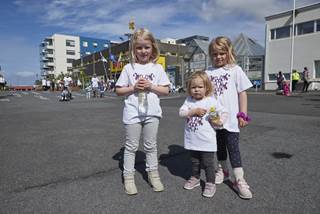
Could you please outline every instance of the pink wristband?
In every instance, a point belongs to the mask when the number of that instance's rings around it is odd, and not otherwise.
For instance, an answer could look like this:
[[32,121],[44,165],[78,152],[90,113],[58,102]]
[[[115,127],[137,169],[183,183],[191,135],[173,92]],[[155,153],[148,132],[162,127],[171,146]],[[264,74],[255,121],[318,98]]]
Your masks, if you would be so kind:
[[251,119],[247,114],[243,112],[240,112],[237,114],[237,118],[241,118],[245,121],[247,122],[251,121]]

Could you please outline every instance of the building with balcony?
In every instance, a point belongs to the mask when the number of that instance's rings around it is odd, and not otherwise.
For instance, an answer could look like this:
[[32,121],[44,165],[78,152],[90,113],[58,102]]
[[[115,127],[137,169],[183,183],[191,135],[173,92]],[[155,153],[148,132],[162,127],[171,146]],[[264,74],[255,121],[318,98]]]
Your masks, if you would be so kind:
[[85,55],[89,55],[93,53],[98,52],[108,47],[110,42],[109,40],[98,39],[94,38],[74,36],[72,35],[57,34],[53,34],[52,36],[44,38],[40,45],[40,65],[41,75],[45,77],[52,75],[56,77],[61,73],[65,74],[69,72],[70,73],[73,71],[72,66],[72,62],[77,59],[80,59],[80,57]]
[[[283,72],[288,81],[290,79],[291,59],[291,54],[293,51],[292,69],[296,69],[301,73],[304,67],[308,67],[311,77],[311,84],[308,89],[320,89],[320,10],[320,3],[317,3],[294,9],[295,11],[291,10],[265,17],[266,23],[266,42],[264,82],[266,90],[273,90],[277,88],[276,79],[276,75],[279,70]],[[294,23],[293,21],[293,14],[294,15]]]

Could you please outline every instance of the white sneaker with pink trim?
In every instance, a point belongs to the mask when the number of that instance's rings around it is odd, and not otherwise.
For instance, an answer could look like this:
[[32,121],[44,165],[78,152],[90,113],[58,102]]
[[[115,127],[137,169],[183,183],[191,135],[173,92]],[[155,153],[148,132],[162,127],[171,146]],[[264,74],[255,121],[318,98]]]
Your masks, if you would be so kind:
[[238,192],[239,197],[243,198],[244,199],[251,199],[253,197],[252,194],[252,193],[249,188],[250,188],[246,181],[243,179],[239,179],[235,181],[233,185],[234,189]]

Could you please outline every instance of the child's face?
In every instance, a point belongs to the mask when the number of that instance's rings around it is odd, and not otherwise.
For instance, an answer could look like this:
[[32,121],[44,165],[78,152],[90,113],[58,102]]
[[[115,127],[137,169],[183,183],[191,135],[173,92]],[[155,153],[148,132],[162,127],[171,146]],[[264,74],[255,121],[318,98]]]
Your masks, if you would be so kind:
[[222,67],[226,65],[227,63],[227,54],[228,53],[224,52],[218,50],[214,50],[213,55],[213,62],[216,67]]
[[206,92],[206,88],[203,80],[199,77],[193,79],[190,84],[190,94],[194,99],[199,100],[203,99],[205,96]]
[[150,40],[147,40],[141,37],[138,37],[135,48],[135,52],[138,62],[138,63],[143,64],[149,63],[152,53],[152,44]]

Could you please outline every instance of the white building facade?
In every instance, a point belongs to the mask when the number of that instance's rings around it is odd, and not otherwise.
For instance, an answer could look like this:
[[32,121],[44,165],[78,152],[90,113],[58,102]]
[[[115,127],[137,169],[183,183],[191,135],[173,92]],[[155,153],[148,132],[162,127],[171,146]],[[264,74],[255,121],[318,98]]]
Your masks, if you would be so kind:
[[73,71],[72,64],[73,61],[82,57],[89,54],[100,51],[108,47],[111,41],[107,40],[99,39],[69,35],[59,34],[54,34],[51,36],[46,38],[41,42],[40,47],[40,68],[42,77],[47,77],[50,75],[54,75],[55,78],[60,74],[70,73]]
[[291,51],[293,46],[293,64],[292,69],[296,69],[300,73],[302,72],[304,67],[307,67],[310,73],[312,82],[308,89],[320,89],[320,10],[320,3],[314,4],[299,8],[295,10],[294,28],[295,30],[294,36],[292,37],[293,11],[288,11],[266,17],[266,26],[265,61],[264,84],[266,90],[273,90],[277,88],[276,79],[276,75],[280,70],[284,73],[287,80],[290,80],[291,56]]

